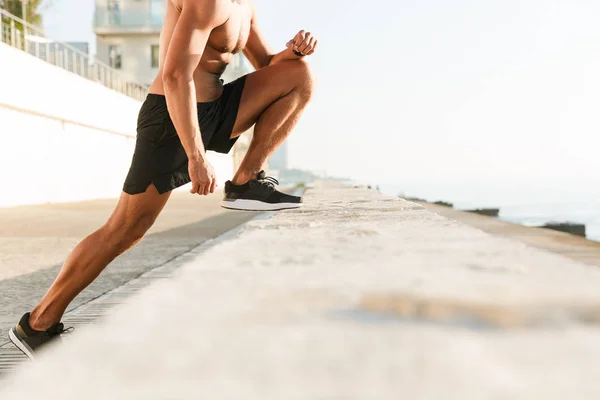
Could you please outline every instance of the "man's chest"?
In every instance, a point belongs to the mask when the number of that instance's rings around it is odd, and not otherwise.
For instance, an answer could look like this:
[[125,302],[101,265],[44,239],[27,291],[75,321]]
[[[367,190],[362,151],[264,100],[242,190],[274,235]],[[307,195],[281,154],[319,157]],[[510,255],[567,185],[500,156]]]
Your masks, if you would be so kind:
[[222,53],[231,53],[235,54],[245,47],[250,33],[252,11],[250,7],[247,3],[237,4],[236,2],[232,7],[230,16],[226,22],[212,31],[208,41],[209,46]]

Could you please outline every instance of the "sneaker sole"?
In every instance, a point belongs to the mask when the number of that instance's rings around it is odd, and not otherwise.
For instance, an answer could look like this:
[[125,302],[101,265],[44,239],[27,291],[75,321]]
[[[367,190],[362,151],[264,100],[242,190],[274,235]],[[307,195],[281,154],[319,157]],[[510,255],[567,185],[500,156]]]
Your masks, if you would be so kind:
[[19,339],[17,335],[14,327],[9,330],[9,334],[8,335],[11,342],[20,350],[31,360],[35,360],[35,357],[33,355],[33,350],[25,343]]
[[238,200],[229,201],[223,200],[221,202],[221,206],[227,209],[249,211],[275,211],[289,209],[301,208],[303,203],[274,203],[274,204],[253,200],[238,199]]

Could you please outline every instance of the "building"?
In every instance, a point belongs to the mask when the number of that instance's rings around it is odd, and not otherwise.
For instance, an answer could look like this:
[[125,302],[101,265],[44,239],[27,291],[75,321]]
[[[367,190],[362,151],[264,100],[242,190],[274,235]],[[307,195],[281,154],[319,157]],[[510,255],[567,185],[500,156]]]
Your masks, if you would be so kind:
[[270,170],[283,171],[288,168],[288,141],[286,140],[275,152],[268,161],[268,165]]
[[[150,85],[158,72],[159,56],[159,36],[166,9],[166,0],[96,0],[94,23],[94,30],[97,36],[97,51],[96,58],[108,65],[123,72],[126,79],[146,85]],[[227,81],[250,71],[249,65],[240,55],[230,65],[223,78]]]
[[166,7],[165,0],[96,0],[94,23],[94,30],[97,36],[97,51],[96,58],[116,69],[121,70],[127,79],[149,85],[158,72],[158,52],[159,36]]

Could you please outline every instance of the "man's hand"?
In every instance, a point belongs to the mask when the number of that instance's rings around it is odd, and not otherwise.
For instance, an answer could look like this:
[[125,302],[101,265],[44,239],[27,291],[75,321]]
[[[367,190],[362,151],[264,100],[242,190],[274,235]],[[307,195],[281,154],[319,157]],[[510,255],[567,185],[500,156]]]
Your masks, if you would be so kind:
[[316,49],[318,42],[314,36],[310,32],[306,32],[302,29],[295,37],[286,44],[287,48],[292,50],[297,56],[301,57],[310,55],[314,53]]
[[188,169],[192,184],[192,188],[189,192],[193,194],[206,195],[210,193],[214,193],[216,186],[216,178],[214,170],[211,164],[206,160],[202,158],[188,161]]

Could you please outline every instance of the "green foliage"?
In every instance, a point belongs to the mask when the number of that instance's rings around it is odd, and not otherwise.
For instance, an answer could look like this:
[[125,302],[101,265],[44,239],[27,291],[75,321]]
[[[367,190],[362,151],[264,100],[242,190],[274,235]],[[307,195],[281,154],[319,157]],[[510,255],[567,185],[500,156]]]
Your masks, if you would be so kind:
[[[40,5],[44,0],[28,0],[27,4],[26,15],[26,22],[36,26],[40,26],[42,22],[42,17],[38,12]],[[23,19],[23,4],[21,0],[0,0],[0,8],[1,8],[18,17]],[[18,24],[18,28],[21,29],[21,24]]]

